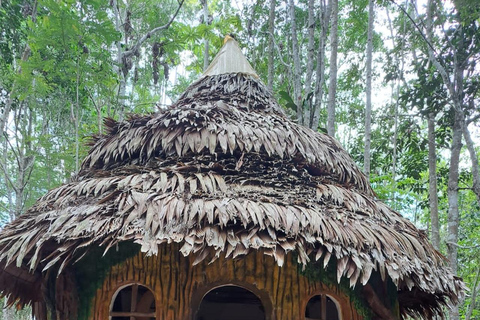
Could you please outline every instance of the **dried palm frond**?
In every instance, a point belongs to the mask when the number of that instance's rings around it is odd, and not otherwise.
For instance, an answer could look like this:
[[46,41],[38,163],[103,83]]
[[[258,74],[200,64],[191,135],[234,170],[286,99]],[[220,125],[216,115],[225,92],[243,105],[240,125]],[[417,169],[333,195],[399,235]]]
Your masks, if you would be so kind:
[[[300,126],[288,119],[264,85],[252,76],[239,73],[207,76],[194,83],[172,107],[158,114],[131,117],[120,124],[108,118],[106,134],[96,138],[78,176],[71,182],[50,191],[22,216],[4,228],[0,235],[0,261],[10,268],[27,268],[38,274],[56,265],[61,270],[79,256],[79,249],[94,245],[109,248],[120,242],[129,240],[139,243],[146,254],[156,254],[160,244],[174,242],[182,244],[181,251],[185,256],[194,255],[197,263],[205,259],[216,260],[220,255],[233,259],[257,249],[274,257],[281,267],[288,252],[296,252],[300,264],[322,259],[325,266],[333,256],[337,262],[337,278],[349,278],[351,285],[366,285],[373,271],[379,272],[384,280],[389,277],[398,288],[402,313],[414,315],[434,313],[442,303],[457,302],[465,286],[446,266],[444,257],[434,249],[423,232],[376,198],[365,177],[349,156],[333,138]],[[10,287],[3,288],[15,298],[22,295]],[[413,297],[424,299],[424,305],[411,303]],[[0,286],[7,275],[4,268],[0,273]]]

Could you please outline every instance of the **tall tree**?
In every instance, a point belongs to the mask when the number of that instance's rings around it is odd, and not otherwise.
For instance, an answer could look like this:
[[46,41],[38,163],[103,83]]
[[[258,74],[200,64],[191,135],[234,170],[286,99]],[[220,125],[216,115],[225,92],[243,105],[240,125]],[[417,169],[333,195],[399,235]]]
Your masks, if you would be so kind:
[[[437,161],[436,156],[435,127],[435,113],[432,111],[427,114],[428,130],[428,146],[429,154],[428,158],[429,164],[429,203],[431,222],[431,240],[434,247],[438,250],[440,250],[440,231],[438,205],[437,182],[437,175],[436,173],[437,169],[436,165]],[[433,12],[433,1],[429,0],[427,3],[426,34],[429,42],[433,44],[433,20],[432,16]]]
[[327,133],[333,137],[335,134],[335,113],[336,99],[337,77],[337,62],[338,40],[338,0],[332,0],[331,23],[330,37],[331,41],[330,62],[329,83],[328,94],[327,117]]
[[297,119],[300,124],[304,124],[303,109],[302,89],[301,82],[301,75],[302,71],[301,69],[300,52],[298,40],[297,30],[297,26],[295,14],[295,7],[294,0],[289,0],[289,4],[288,8],[289,16],[291,27],[291,36],[293,68],[293,90],[294,102],[296,106]]
[[[438,250],[440,250],[440,226],[438,216],[438,206],[437,183],[437,157],[435,141],[435,115],[433,111],[428,113],[427,117],[428,127],[428,172],[429,180],[428,182],[430,215],[430,219],[432,227],[432,245]],[[428,41],[433,44],[433,2],[434,1],[430,0],[427,3],[427,20],[426,22],[427,28],[426,32]]]
[[440,250],[440,229],[438,207],[437,175],[436,157],[435,124],[435,116],[433,112],[428,113],[428,151],[429,173],[429,205],[431,221],[431,240],[434,247],[438,250]]
[[[207,25],[211,24],[208,7],[208,1],[206,0],[201,0],[202,9],[203,15],[203,22],[206,26]],[[204,72],[208,67],[209,63],[209,41],[207,37],[205,37],[204,40],[204,59],[203,68]]]
[[[458,188],[459,182],[459,170],[460,156],[462,145],[462,132],[461,123],[463,120],[456,113],[452,130],[451,155],[450,162],[448,180],[448,215],[447,238],[447,251],[451,269],[452,269],[455,275],[458,271],[457,255],[458,257],[458,233],[460,220],[459,209],[459,192]],[[458,305],[452,307],[450,311],[450,319],[459,319],[459,310]]]
[[308,0],[308,19],[307,23],[308,37],[306,69],[305,81],[304,88],[305,86],[304,98],[302,102],[302,109],[304,121],[304,125],[311,128],[311,114],[310,110],[312,107],[312,85],[314,68],[315,60],[314,50],[315,40],[315,25],[316,27],[314,4],[314,0]]
[[275,16],[276,0],[270,0],[268,24],[268,78],[267,83],[268,87],[271,91],[273,90],[274,72],[274,46],[275,20]]
[[[458,271],[459,226],[461,225],[459,202],[459,164],[463,137],[468,150],[475,150],[474,144],[470,136],[468,124],[479,116],[474,106],[477,102],[478,85],[479,73],[475,68],[480,52],[480,47],[477,40],[478,30],[477,21],[480,15],[480,4],[475,1],[454,1],[454,11],[446,11],[440,2],[429,2],[427,8],[426,23],[419,23],[410,17],[423,42],[423,50],[429,62],[433,67],[433,80],[436,76],[441,79],[441,92],[447,93],[443,98],[450,109],[443,111],[452,118],[450,148],[451,152],[448,179],[448,206],[447,251],[451,266],[454,271]],[[478,160],[476,152],[469,152],[471,163],[472,190],[477,197],[477,205],[480,205],[480,190],[476,189],[475,180],[480,181],[478,166]],[[456,305],[450,312],[450,319],[459,319],[459,309]],[[426,30],[421,29],[426,25]]]
[[320,36],[317,52],[316,81],[313,107],[311,111],[311,122],[309,126],[312,130],[317,130],[320,122],[320,114],[324,93],[325,74],[326,50],[326,46],[331,15],[331,1],[320,0],[320,3],[318,15],[320,19],[318,25],[320,28]]
[[371,136],[371,131],[372,93],[372,85],[373,43],[374,14],[374,0],[369,0],[368,7],[368,22],[367,39],[366,62],[366,99],[365,122],[365,136],[364,159],[364,172],[369,180],[370,174],[370,158]]

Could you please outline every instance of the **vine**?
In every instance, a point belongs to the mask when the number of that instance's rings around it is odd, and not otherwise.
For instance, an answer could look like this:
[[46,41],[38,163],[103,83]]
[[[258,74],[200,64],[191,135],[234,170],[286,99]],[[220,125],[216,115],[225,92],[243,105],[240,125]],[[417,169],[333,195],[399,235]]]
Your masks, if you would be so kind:
[[354,306],[359,315],[365,320],[372,320],[373,314],[367,302],[363,297],[361,286],[350,287],[348,278],[342,277],[340,283],[338,283],[336,274],[337,270],[337,262],[333,257],[325,268],[323,266],[323,261],[320,261],[309,263],[305,266],[299,265],[298,269],[301,275],[305,276],[309,281],[320,282],[328,286],[333,286],[338,287],[341,292],[346,295]]
[[78,291],[79,300],[78,315],[78,320],[87,320],[91,311],[91,301],[94,298],[98,288],[102,286],[105,279],[112,267],[123,262],[128,259],[136,255],[140,250],[140,246],[131,242],[123,242],[118,244],[117,249],[110,249],[104,256],[103,254],[105,249],[102,247],[97,247],[91,248],[89,253],[78,262],[75,266],[75,275]]

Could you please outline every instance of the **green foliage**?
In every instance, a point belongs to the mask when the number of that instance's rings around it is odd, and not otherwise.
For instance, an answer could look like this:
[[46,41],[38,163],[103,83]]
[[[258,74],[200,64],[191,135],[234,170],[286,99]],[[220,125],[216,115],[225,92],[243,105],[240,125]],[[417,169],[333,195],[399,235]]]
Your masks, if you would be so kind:
[[282,104],[287,108],[293,110],[295,113],[297,110],[297,106],[288,92],[284,91],[280,91],[279,94],[281,98],[286,102]]

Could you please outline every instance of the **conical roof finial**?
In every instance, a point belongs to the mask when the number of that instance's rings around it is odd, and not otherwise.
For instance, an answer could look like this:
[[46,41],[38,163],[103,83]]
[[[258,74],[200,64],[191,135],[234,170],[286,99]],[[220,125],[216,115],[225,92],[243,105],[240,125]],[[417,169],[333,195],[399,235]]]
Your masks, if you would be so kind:
[[205,76],[209,76],[232,73],[239,73],[248,74],[253,76],[259,79],[259,77],[246,58],[243,54],[238,44],[233,37],[227,35],[224,40],[224,44],[212,62],[202,75]]

